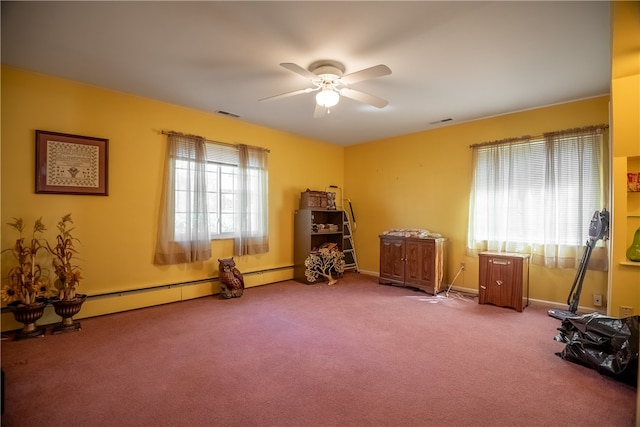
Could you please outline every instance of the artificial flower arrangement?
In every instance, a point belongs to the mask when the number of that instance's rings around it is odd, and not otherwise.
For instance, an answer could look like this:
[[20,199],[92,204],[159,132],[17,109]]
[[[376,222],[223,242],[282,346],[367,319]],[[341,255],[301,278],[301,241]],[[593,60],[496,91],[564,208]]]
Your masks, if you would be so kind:
[[71,214],[67,214],[57,223],[58,233],[55,246],[51,246],[47,241],[47,249],[54,256],[52,264],[56,278],[54,285],[58,290],[58,299],[62,301],[68,301],[73,300],[76,296],[76,289],[81,278],[80,269],[77,265],[73,264],[77,251],[74,245],[79,240],[72,235],[73,228],[69,228],[69,224],[73,224]]
[[[2,300],[19,305],[30,305],[48,298],[54,291],[53,287],[57,288],[58,293],[57,300],[73,300],[76,296],[76,289],[81,278],[80,269],[77,265],[73,264],[77,251],[74,245],[79,240],[72,235],[73,228],[68,228],[73,222],[70,214],[66,214],[57,224],[58,232],[55,245],[51,245],[41,234],[47,229],[40,218],[35,221],[30,238],[24,237],[25,224],[22,218],[13,218],[13,222],[6,223],[20,233],[13,247],[3,250],[2,252],[11,252],[16,265],[9,269],[6,280],[1,293]],[[53,256],[52,265],[55,279],[52,284],[48,269],[42,269],[37,256],[43,251],[49,253]]]
[[1,294],[2,300],[19,305],[31,305],[40,302],[49,295],[51,288],[51,283],[47,274],[43,274],[43,270],[37,260],[38,254],[42,251],[47,251],[47,243],[41,236],[46,229],[40,218],[35,221],[30,238],[26,238],[22,235],[26,225],[21,218],[13,218],[13,222],[7,224],[19,232],[19,236],[13,247],[1,252],[11,252],[16,262],[15,266],[9,269],[6,283],[3,287]]

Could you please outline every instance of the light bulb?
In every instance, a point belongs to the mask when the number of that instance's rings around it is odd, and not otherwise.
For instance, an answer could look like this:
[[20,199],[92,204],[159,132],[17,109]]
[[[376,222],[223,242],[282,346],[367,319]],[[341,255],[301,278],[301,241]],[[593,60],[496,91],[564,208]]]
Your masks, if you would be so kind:
[[323,88],[316,96],[316,101],[320,106],[328,108],[336,105],[339,101],[339,94],[335,91],[330,88]]

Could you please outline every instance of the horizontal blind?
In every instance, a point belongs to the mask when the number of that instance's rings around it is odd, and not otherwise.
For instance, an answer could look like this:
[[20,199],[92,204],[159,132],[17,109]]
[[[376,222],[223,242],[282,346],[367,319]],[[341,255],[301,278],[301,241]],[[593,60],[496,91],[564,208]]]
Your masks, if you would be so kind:
[[226,144],[218,144],[211,142],[207,142],[205,146],[206,146],[206,158],[208,162],[231,166],[238,166],[239,162],[239,152],[237,147],[230,146]]

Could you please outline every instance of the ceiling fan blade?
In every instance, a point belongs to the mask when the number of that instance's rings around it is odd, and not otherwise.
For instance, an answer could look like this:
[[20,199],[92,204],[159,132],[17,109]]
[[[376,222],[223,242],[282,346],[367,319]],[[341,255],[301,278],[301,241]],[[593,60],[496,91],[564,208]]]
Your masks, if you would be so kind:
[[294,63],[280,63],[281,66],[293,72],[298,74],[307,79],[312,81],[316,81],[320,80],[318,76],[310,71]]
[[345,75],[340,78],[340,81],[345,84],[350,84],[383,76],[391,74],[391,70],[385,65],[381,64],[375,66],[352,73]]
[[277,95],[264,98],[260,99],[259,102],[270,101],[271,101],[288,97],[301,94],[308,93],[318,90],[320,88],[304,88],[306,89],[302,89]]
[[316,118],[320,118],[325,117],[328,113],[328,108],[322,106],[316,103],[316,104],[313,117]]
[[388,103],[388,101],[378,97],[356,90],[349,88],[344,88],[339,91],[340,95],[353,99],[360,102],[374,106],[378,108],[384,108]]

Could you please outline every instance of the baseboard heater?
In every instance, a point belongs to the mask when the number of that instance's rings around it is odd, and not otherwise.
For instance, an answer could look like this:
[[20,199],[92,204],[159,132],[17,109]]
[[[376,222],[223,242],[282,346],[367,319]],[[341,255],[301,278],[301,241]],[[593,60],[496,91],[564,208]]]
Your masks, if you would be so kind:
[[[107,298],[117,296],[129,295],[148,292],[163,289],[170,289],[180,287],[188,286],[201,283],[212,282],[219,280],[219,276],[213,276],[208,278],[199,279],[191,281],[174,283],[134,289],[92,295],[88,296],[88,299],[96,299]],[[289,269],[293,269],[293,265],[255,271],[243,273],[243,276],[248,276],[262,274]]]
[[[211,277],[190,281],[159,285],[113,292],[90,295],[86,298],[89,300],[93,300],[134,294],[143,293],[166,289],[188,286],[201,283],[212,282],[219,280],[219,275]],[[288,266],[284,266],[244,273],[243,276],[249,276],[262,274],[290,269],[293,269],[293,265]],[[9,311],[9,307],[2,307],[1,313]]]

